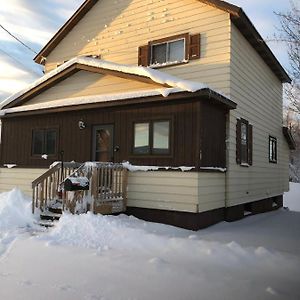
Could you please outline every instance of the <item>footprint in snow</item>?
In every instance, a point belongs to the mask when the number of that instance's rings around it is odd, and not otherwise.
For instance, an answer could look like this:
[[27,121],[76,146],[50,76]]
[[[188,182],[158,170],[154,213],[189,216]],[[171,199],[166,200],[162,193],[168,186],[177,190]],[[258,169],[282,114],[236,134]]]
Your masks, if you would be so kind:
[[62,291],[68,291],[74,289],[69,285],[63,285],[58,288]]
[[167,261],[158,257],[155,257],[150,259],[149,258],[148,263],[153,265],[159,270],[164,269],[170,264]]
[[100,296],[88,294],[89,295],[85,295],[84,300],[106,300],[106,298],[102,296]]
[[29,280],[25,280],[19,283],[23,286],[31,286],[34,284]]

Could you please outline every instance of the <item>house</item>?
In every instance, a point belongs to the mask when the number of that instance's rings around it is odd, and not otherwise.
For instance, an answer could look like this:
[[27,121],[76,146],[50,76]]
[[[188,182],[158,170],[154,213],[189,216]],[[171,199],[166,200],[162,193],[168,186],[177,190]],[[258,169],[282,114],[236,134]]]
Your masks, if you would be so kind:
[[51,163],[61,159],[62,152],[64,161],[105,161],[118,162],[127,161],[136,166],[157,166],[144,171],[129,172],[127,213],[146,219],[196,229],[224,220],[232,221],[242,218],[245,214],[261,212],[282,206],[282,194],[289,189],[288,174],[289,149],[294,147],[293,140],[288,130],[282,127],[282,84],[291,80],[242,9],[224,1],[214,0],[135,0],[103,1],[87,0],[62,27],[35,58],[36,62],[44,66],[45,75],[24,90],[10,97],[2,104],[1,115],[2,126],[1,165],[16,165],[16,168],[0,168],[0,191],[18,185],[31,195],[30,182],[45,172]]

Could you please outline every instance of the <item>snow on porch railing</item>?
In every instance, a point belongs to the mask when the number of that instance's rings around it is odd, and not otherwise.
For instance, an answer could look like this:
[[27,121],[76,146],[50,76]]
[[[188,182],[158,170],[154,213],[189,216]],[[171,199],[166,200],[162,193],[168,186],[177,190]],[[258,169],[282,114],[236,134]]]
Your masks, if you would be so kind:
[[[63,172],[62,169],[62,164],[58,163],[34,181],[32,183],[33,192],[32,201],[32,209],[33,213],[36,207],[43,211],[47,209],[49,203],[58,198],[58,192],[61,192],[60,195],[62,203],[62,209],[67,210],[73,213],[84,212],[89,210],[95,213],[109,214],[121,212],[126,210],[127,202],[127,170],[122,164],[93,162],[88,162],[83,164],[73,163],[63,163]],[[86,177],[89,181],[89,190],[67,191],[64,190],[64,181],[68,178],[76,177]]]
[[79,163],[75,163],[67,162],[63,163],[63,169],[61,162],[57,162],[53,167],[48,170],[43,174],[32,182],[32,212],[34,214],[35,208],[39,208],[41,211],[45,211],[50,201],[58,198],[58,193],[60,185],[63,180],[77,169],[80,165]]
[[89,181],[89,189],[85,190],[63,191],[63,208],[75,213],[90,211],[94,212],[94,213],[109,214],[122,212],[126,210],[127,202],[127,169],[122,164],[97,162],[88,162],[80,167],[80,173],[75,171],[74,174],[69,177],[72,181],[78,177],[87,178]]

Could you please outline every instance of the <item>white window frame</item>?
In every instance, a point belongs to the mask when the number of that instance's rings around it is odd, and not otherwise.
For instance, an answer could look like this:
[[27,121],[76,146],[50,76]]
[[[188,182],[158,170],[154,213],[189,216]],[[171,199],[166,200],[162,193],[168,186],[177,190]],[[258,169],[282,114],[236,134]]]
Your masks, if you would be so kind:
[[[179,37],[181,38],[167,40],[163,42],[160,42],[151,44],[150,50],[151,54],[150,59],[150,67],[160,66],[171,65],[180,63],[187,62],[186,57],[186,37]],[[183,59],[180,61],[168,61],[168,60],[169,44],[173,42],[179,41],[182,40],[183,40]],[[162,63],[153,63],[153,47],[158,45],[162,45],[165,44],[167,45],[166,50],[166,62]]]

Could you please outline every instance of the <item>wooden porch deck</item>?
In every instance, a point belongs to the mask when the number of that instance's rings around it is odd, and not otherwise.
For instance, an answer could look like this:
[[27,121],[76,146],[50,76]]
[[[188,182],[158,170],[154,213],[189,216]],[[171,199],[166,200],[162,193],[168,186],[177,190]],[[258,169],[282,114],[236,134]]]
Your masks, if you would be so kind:
[[[63,163],[59,162],[39,177],[32,182],[32,212],[34,213],[36,208],[39,208],[41,212],[41,217],[49,215],[49,219],[57,219],[59,212],[68,211],[72,213],[85,213],[90,210],[94,213],[109,214],[125,212],[127,204],[127,171],[122,164],[95,162],[87,162],[82,164],[65,162]],[[86,186],[76,186],[73,191],[72,189],[65,190],[65,183],[67,179],[80,182],[83,178],[85,182],[87,182]]]

